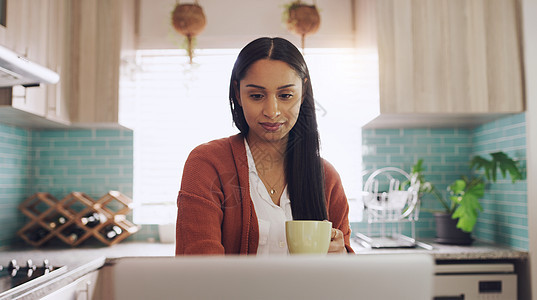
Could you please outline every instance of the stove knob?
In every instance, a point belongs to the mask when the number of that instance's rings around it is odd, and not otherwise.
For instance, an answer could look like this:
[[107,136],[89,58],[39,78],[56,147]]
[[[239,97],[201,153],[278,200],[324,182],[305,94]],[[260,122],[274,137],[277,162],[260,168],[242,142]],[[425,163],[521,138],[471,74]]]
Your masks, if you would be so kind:
[[32,263],[34,262],[30,259],[28,259],[26,263],[27,271],[27,277],[32,277],[32,276],[34,272],[37,268],[37,266]]
[[9,264],[8,267],[8,271],[11,272],[11,277],[15,277],[17,273],[20,268],[20,267],[15,259],[12,259]]
[[44,273],[47,274],[51,271],[53,270],[53,268],[50,264],[48,260],[49,259],[44,259],[43,262]]
[[12,259],[9,264],[8,266],[8,270],[14,270],[12,269],[19,270],[20,266],[17,263],[16,259]]
[[26,263],[27,268],[30,269],[34,270],[34,272],[37,268],[37,267],[34,263],[33,265],[33,261],[30,259],[28,259]]

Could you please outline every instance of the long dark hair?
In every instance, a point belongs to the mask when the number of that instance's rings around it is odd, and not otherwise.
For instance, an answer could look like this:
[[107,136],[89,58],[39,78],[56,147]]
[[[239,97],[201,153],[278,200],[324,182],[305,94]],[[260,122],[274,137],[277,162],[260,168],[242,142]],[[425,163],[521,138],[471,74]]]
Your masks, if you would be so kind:
[[323,167],[319,149],[319,136],[317,125],[313,92],[308,68],[300,51],[290,42],[282,38],[272,38],[264,37],[252,41],[241,50],[233,67],[230,83],[229,100],[234,123],[245,138],[250,128],[245,119],[243,109],[239,104],[236,86],[245,76],[250,66],[255,62],[261,59],[279,60],[286,63],[294,69],[303,82],[303,99],[296,125],[290,130],[285,156],[285,176],[294,220],[327,220],[327,215],[324,190],[324,180]]

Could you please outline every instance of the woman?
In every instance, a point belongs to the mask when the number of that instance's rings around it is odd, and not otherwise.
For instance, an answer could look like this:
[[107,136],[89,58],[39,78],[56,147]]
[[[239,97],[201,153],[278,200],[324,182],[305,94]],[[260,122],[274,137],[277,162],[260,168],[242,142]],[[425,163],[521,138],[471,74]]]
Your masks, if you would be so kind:
[[260,38],[251,42],[241,50],[233,68],[230,83],[230,104],[234,123],[241,134],[200,145],[193,150],[186,161],[178,201],[178,212],[176,236],[176,255],[189,254],[288,254],[285,238],[285,220],[330,220],[333,227],[329,252],[352,252],[349,240],[348,204],[338,175],[334,168],[319,156],[319,140],[311,82],[307,66],[299,50],[287,40],[280,38]]

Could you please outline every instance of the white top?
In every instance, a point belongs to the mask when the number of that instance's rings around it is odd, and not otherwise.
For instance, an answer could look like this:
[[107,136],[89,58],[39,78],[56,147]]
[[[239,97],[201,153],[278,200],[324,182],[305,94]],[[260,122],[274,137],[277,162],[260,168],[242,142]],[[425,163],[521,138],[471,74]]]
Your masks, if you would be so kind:
[[259,230],[259,243],[257,253],[259,255],[288,255],[285,230],[285,221],[292,220],[292,215],[290,202],[287,190],[287,185],[284,189],[280,199],[280,206],[274,204],[266,188],[258,174],[252,154],[248,144],[245,138],[245,142],[249,172],[249,178],[250,194],[258,220]]

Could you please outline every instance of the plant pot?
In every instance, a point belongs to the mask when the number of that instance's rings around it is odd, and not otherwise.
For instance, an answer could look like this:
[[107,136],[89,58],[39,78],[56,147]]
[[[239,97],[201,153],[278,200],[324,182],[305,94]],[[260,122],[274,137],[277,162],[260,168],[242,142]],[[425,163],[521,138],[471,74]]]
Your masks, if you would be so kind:
[[172,22],[173,26],[179,33],[188,37],[193,37],[197,35],[202,32],[205,27],[206,23],[206,18],[203,11],[202,7],[196,4],[177,4],[172,14]]
[[174,9],[172,13],[172,23],[175,30],[186,37],[187,41],[187,49],[188,55],[190,59],[190,64],[194,63],[193,62],[193,40],[195,36],[202,32],[206,25],[206,18],[203,11],[202,7],[197,4],[177,4]]
[[436,235],[435,242],[443,244],[458,245],[469,245],[473,242],[473,238],[471,237],[471,233],[467,233],[456,227],[458,219],[452,219],[451,214],[443,213],[434,213],[436,224]]
[[302,36],[312,34],[318,31],[320,24],[320,16],[318,11],[315,5],[308,5],[299,3],[295,3],[289,8],[288,13],[287,26],[290,31]]

